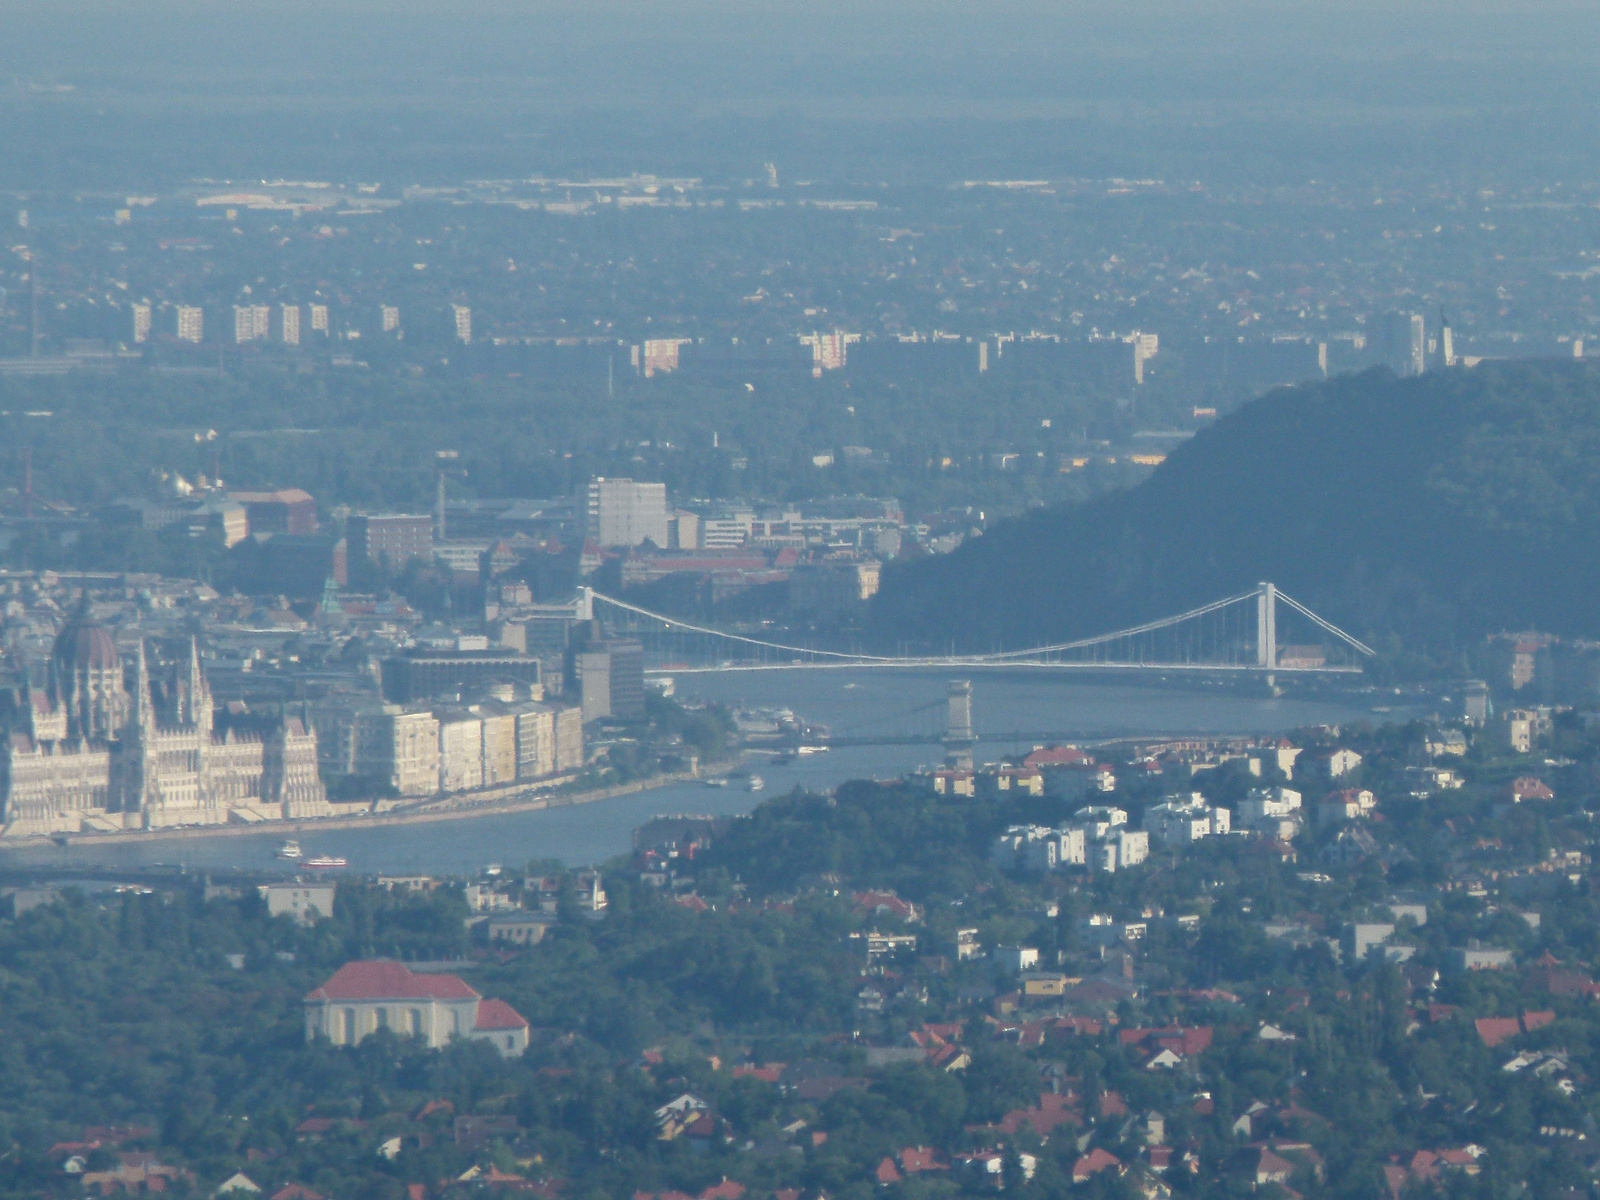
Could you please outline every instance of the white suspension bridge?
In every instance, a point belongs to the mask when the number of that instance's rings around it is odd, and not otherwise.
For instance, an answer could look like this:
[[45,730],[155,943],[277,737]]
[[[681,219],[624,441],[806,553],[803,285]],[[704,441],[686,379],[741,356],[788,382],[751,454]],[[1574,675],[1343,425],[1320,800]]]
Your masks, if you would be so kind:
[[[1170,616],[1092,637],[1016,650],[984,654],[892,655],[796,644],[760,637],[758,632],[735,632],[681,620],[585,588],[576,607],[583,617],[601,616],[614,633],[643,640],[651,673],[689,674],[703,672],[881,668],[983,670],[1057,670],[1257,673],[1319,676],[1359,674],[1375,650],[1266,581],[1255,588]],[[1286,630],[1296,641],[1280,636],[1280,618],[1288,618]]]

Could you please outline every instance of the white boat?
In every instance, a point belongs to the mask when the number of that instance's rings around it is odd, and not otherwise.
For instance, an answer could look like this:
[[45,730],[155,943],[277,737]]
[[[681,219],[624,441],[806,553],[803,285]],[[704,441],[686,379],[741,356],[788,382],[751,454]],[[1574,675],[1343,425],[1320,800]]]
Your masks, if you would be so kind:
[[724,788],[728,786],[728,780],[723,777],[712,777],[702,781],[704,787],[719,788]]
[[297,840],[289,839],[282,842],[277,852],[277,858],[287,860],[298,860],[302,858],[302,850]]
[[747,787],[750,792],[758,792],[763,790],[765,785],[763,779],[758,775],[753,775],[748,779]]
[[312,869],[334,869],[346,867],[349,863],[344,857],[320,855],[303,861],[303,866]]

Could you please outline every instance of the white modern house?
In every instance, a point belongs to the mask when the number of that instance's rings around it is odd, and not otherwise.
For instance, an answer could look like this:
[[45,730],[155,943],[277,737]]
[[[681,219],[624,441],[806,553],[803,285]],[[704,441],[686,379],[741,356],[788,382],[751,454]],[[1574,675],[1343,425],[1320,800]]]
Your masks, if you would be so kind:
[[1228,809],[1213,808],[1200,792],[1181,796],[1173,796],[1147,810],[1143,820],[1144,828],[1158,844],[1171,847],[1185,845],[1210,836],[1228,834],[1231,829],[1231,815]]

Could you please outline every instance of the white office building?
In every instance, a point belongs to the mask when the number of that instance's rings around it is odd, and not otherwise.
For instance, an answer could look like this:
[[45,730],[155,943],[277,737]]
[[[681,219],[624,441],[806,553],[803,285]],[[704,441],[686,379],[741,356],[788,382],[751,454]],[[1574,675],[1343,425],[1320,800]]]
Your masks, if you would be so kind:
[[636,546],[648,541],[664,549],[668,544],[668,517],[666,488],[664,483],[636,482],[630,479],[596,478],[589,483],[586,500],[586,539],[603,547]]

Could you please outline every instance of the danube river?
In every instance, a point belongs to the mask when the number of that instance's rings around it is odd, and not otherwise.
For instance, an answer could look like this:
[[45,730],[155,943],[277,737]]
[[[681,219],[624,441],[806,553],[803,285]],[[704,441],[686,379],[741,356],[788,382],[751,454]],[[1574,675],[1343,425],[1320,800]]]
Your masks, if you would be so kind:
[[[536,859],[558,859],[571,864],[598,863],[630,849],[632,830],[655,814],[746,813],[765,798],[798,787],[827,790],[850,778],[895,777],[941,756],[935,744],[845,746],[779,766],[763,755],[751,755],[748,768],[765,779],[765,792],[752,793],[738,777],[725,788],[681,784],[582,805],[418,824],[309,831],[297,835],[307,855],[345,856],[353,873],[468,873],[495,862],[514,868]],[[994,760],[1028,747],[1006,737],[1012,733],[1045,733],[1082,742],[1150,735],[1269,733],[1301,726],[1391,715],[1368,695],[1283,698],[1199,685],[1150,686],[1039,674],[978,675],[973,681],[974,726],[980,736],[979,760]],[[789,707],[810,722],[828,724],[836,736],[857,738],[925,733],[939,725],[949,673],[866,670],[779,671],[681,676],[676,681],[678,696],[758,707]],[[289,870],[274,858],[281,834],[268,833],[139,841],[128,843],[0,849],[0,867],[145,867],[163,863],[201,869]],[[1406,715],[1396,699],[1393,717]]]

